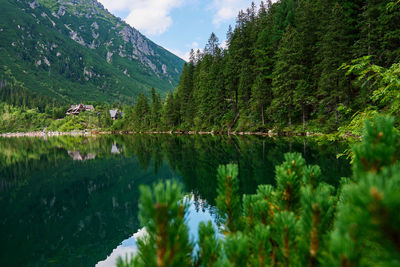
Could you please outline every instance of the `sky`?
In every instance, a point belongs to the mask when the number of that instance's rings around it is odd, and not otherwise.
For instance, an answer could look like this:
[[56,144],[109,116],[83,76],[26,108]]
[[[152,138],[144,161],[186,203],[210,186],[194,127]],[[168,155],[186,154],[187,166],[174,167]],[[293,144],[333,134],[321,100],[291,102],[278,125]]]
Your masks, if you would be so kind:
[[[110,12],[124,20],[151,40],[172,52],[183,59],[188,60],[190,49],[203,49],[211,33],[214,32],[220,40],[220,44],[223,46],[229,25],[234,27],[237,15],[240,10],[250,7],[252,0],[99,0]],[[261,1],[254,1],[258,7]]]

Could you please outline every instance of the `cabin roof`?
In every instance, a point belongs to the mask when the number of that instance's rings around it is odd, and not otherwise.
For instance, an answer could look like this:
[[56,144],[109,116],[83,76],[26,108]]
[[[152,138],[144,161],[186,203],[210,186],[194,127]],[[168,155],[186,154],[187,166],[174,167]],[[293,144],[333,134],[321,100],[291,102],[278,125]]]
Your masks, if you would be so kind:
[[75,105],[71,105],[66,114],[67,115],[73,114],[75,115],[79,114],[79,113],[87,110],[89,111],[94,110],[94,106],[92,105],[88,105],[79,104]]
[[118,109],[112,109],[114,110],[109,110],[110,116],[112,117],[116,117],[118,113]]

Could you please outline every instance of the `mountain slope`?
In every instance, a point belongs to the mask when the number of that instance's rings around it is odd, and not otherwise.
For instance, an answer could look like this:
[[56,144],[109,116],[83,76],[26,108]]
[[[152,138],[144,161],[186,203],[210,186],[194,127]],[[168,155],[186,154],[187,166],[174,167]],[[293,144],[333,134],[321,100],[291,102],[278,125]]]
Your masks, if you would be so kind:
[[183,60],[157,45],[121,20],[108,12],[101,4],[94,0],[35,0],[31,2],[15,0],[0,0],[2,10],[0,14],[0,88],[7,84],[17,88],[22,88],[66,102],[77,101],[91,101],[132,103],[140,92],[148,94],[153,85],[163,96],[169,90],[175,87],[178,82],[183,65]]

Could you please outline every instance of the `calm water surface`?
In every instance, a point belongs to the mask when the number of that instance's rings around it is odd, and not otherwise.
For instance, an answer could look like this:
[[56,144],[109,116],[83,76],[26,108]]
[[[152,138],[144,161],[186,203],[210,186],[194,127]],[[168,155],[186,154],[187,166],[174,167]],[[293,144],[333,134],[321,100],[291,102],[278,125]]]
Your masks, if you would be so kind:
[[67,136],[44,139],[36,138],[20,138],[0,139],[0,266],[112,266],[118,256],[135,251],[135,237],[141,233],[138,217],[138,187],[142,184],[150,185],[158,180],[174,178],[180,181],[192,199],[190,208],[189,223],[192,238],[196,239],[197,225],[199,221],[213,219],[215,214],[214,201],[216,194],[216,169],[219,164],[235,163],[239,164],[240,190],[244,193],[254,193],[258,184],[274,183],[274,166],[282,162],[284,153],[291,151],[302,153],[309,164],[317,164],[322,167],[324,181],[336,185],[340,177],[350,176],[350,167],[347,160],[335,157],[346,148],[340,143],[319,144],[311,139],[278,139],[255,137],[144,135],[131,135],[129,136],[112,136],[78,137]]

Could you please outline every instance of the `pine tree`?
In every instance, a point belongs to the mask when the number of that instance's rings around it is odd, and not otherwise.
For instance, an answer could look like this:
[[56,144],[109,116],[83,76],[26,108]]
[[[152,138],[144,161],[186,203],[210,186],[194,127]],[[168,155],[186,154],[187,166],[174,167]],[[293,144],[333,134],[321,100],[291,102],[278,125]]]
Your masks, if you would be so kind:
[[194,52],[192,49],[191,56],[191,60],[189,64],[185,63],[182,73],[181,78],[179,85],[177,89],[177,95],[180,106],[180,117],[182,118],[182,122],[186,124],[184,125],[189,128],[193,126],[193,118],[195,114],[196,108],[194,101],[194,91],[193,93],[194,87],[193,83],[194,61]]
[[275,62],[274,57],[274,50],[272,37],[273,27],[273,15],[270,10],[271,2],[267,8],[262,1],[257,22],[257,30],[259,33],[256,40],[253,51],[255,60],[256,77],[254,82],[253,82],[251,94],[251,105],[252,117],[256,122],[260,122],[264,126],[266,122],[266,112],[267,106],[272,100],[272,73]]
[[211,55],[212,57],[216,57],[218,53],[219,47],[219,40],[215,33],[211,33],[211,34],[206,45],[204,49],[204,54],[207,55]]
[[221,220],[225,225],[226,231],[235,232],[238,228],[238,222],[240,211],[240,199],[238,193],[238,169],[237,165],[228,165],[224,166],[219,166],[218,171],[217,180],[218,178],[218,187],[217,191],[219,196],[216,200],[217,207],[221,215]]
[[350,28],[347,24],[344,8],[337,2],[332,8],[325,6],[322,12],[327,9],[330,14],[326,14],[328,19],[324,22],[321,31],[325,31],[318,44],[319,48],[317,55],[319,64],[316,64],[314,71],[316,77],[319,77],[318,84],[319,104],[324,113],[329,114],[334,113],[335,122],[337,126],[339,122],[339,117],[338,108],[339,104],[349,105],[351,96],[350,94],[351,84],[348,77],[344,75],[343,71],[338,70],[342,63],[346,62],[350,59],[351,53],[352,40],[346,35],[346,28]]
[[138,95],[138,99],[134,109],[135,117],[135,124],[138,130],[147,130],[150,125],[150,109],[147,97],[143,94]]
[[396,195],[400,186],[399,166],[397,162],[398,133],[394,129],[393,118],[376,117],[373,122],[366,122],[363,141],[354,148],[353,182],[344,183],[341,192],[334,223],[334,229],[330,236],[329,252],[325,261],[331,265],[341,264],[347,266],[353,266],[369,264],[372,262],[377,265],[388,266],[398,265],[400,261],[400,232],[398,227],[399,217],[396,212],[400,202],[400,198]]
[[183,196],[181,187],[170,181],[154,185],[153,193],[149,187],[142,187],[139,207],[142,226],[146,228],[146,234],[138,240],[138,254],[129,261],[120,259],[117,265],[122,266],[317,266],[362,266],[366,265],[397,266],[400,262],[400,231],[398,226],[400,221],[397,210],[400,204],[398,193],[400,189],[400,167],[397,161],[398,156],[399,136],[393,126],[395,121],[391,118],[377,117],[371,122],[367,122],[362,142],[354,147],[354,165],[352,177],[343,179],[335,197],[333,187],[324,183],[319,167],[307,165],[301,155],[296,153],[285,154],[285,160],[281,165],[276,167],[276,187],[269,185],[259,185],[256,194],[244,196],[241,202],[238,193],[238,165],[230,164],[218,167],[218,196],[216,200],[219,214],[222,220],[221,230],[226,237],[219,240],[211,222],[200,224],[199,231],[198,250],[194,259],[193,245],[188,238],[188,228],[185,222],[188,202]]
[[198,253],[196,266],[213,266],[220,257],[222,248],[221,243],[217,236],[211,221],[206,222],[208,223],[201,222],[199,225],[199,239],[198,243],[200,248]]
[[289,26],[281,40],[277,54],[277,60],[274,68],[272,85],[273,87],[274,98],[269,109],[269,113],[272,119],[276,120],[287,118],[288,125],[291,126],[293,118],[297,113],[299,109],[295,97],[297,87],[302,85],[301,80],[304,75],[305,70],[303,65],[299,64],[301,61],[299,50],[299,36],[296,30]]
[[[187,201],[183,199],[182,187],[175,182],[167,181],[164,183],[153,184],[154,191],[152,192],[148,186],[140,186],[140,193],[141,191],[139,210],[139,217],[141,224],[144,228],[145,233],[143,237],[137,239],[139,253],[135,256],[127,266],[190,266],[192,261],[191,254],[193,247],[189,240],[188,231],[188,227],[185,221],[185,218],[189,205]],[[123,267],[124,262],[120,259],[118,265]]]
[[400,58],[400,34],[399,36],[400,30],[395,26],[400,24],[400,7],[396,6],[392,9],[389,9],[386,2],[375,0],[364,1],[362,13],[360,16],[359,25],[361,33],[361,37],[357,44],[358,52],[355,57],[359,57],[369,55],[374,55],[375,57],[373,63],[375,63],[387,67],[396,62],[399,62]]
[[161,119],[162,103],[160,94],[156,93],[154,87],[152,87],[151,92],[151,106],[150,108],[151,112],[150,125],[152,129],[156,129],[160,128],[161,124]]
[[164,104],[162,113],[163,115],[162,120],[163,124],[166,129],[172,129],[179,124],[179,110],[177,106],[176,100],[172,92],[170,91],[167,96]]

